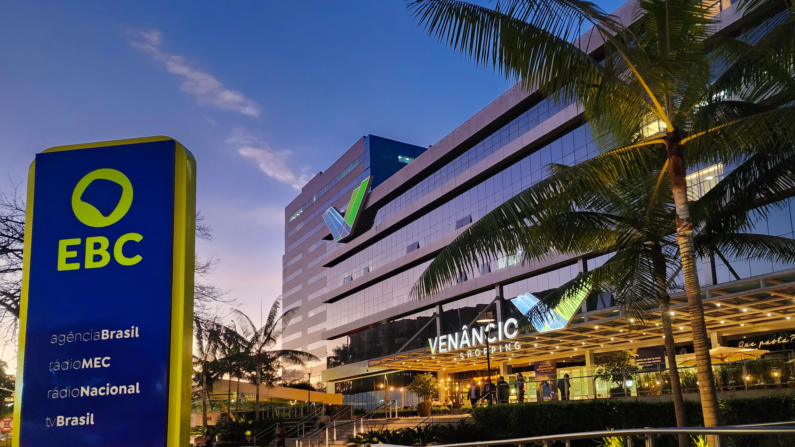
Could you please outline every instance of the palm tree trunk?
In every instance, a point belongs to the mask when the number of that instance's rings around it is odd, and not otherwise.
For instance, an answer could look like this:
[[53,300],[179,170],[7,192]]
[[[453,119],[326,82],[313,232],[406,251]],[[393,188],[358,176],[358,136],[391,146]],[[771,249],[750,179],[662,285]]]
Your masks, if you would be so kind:
[[[676,351],[670,315],[669,298],[668,294],[663,294],[658,297],[661,313],[663,328],[665,336],[665,348],[666,356],[668,361],[672,395],[674,403],[677,427],[687,427],[687,421],[685,404],[683,398],[676,360]],[[679,447],[689,447],[688,435],[679,435]]]
[[[677,423],[677,427],[687,427],[686,410],[682,393],[676,358],[675,343],[670,316],[670,297],[667,291],[667,268],[660,244],[654,242],[652,260],[655,279],[658,288],[657,297],[660,308],[664,334],[664,345],[669,367],[669,373]],[[688,447],[690,443],[687,435],[679,434],[679,447]],[[661,389],[663,385],[661,381],[660,385]]]
[[202,400],[203,414],[203,426],[205,429],[205,433],[208,426],[207,421],[207,407],[208,399],[207,384],[206,369],[207,365],[205,363],[202,367],[202,377],[204,396]]
[[260,392],[259,394],[260,386],[260,370],[261,368],[258,360],[257,364],[256,377],[256,388],[255,405],[255,409],[256,413],[255,416],[255,420],[260,420]]
[[[699,388],[705,426],[710,427],[720,425],[720,418],[717,394],[709,351],[709,339],[707,334],[696,264],[697,260],[694,247],[693,234],[693,227],[690,217],[687,198],[686,171],[683,158],[683,148],[680,143],[680,138],[676,132],[670,132],[667,137],[668,157],[668,168],[676,210],[677,242],[679,246],[680,254],[685,281],[686,292],[696,360]],[[715,436],[708,436],[708,442],[710,446],[716,445]]]
[[236,415],[239,414],[240,402],[240,395],[239,391],[240,381],[240,377],[237,377],[237,381],[236,398]]
[[206,392],[205,392],[203,397],[202,398],[202,424],[206,432],[207,426],[208,428],[207,421],[207,409]]
[[227,410],[228,420],[232,421],[231,412],[231,377],[231,373],[228,378],[228,393],[227,406]]

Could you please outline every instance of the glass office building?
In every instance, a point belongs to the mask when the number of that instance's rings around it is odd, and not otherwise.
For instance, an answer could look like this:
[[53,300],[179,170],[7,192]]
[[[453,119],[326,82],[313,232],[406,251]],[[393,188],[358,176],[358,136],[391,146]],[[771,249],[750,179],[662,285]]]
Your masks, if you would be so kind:
[[[543,294],[574,278],[579,273],[602,265],[610,255],[577,258],[558,256],[540,262],[520,263],[521,253],[509,253],[459,279],[457,284],[429,300],[411,300],[409,290],[434,256],[471,223],[546,176],[549,163],[572,165],[599,154],[579,104],[558,103],[514,86],[429,149],[368,136],[358,142],[327,171],[312,180],[286,209],[286,253],[284,257],[284,309],[301,306],[301,310],[283,335],[284,348],[308,350],[325,360],[313,370],[314,380],[326,383],[328,391],[356,394],[373,390],[374,377],[393,374],[395,383],[407,382],[415,371],[433,371],[440,380],[466,380],[487,375],[485,349],[473,342],[463,347],[460,336],[478,326],[474,321],[487,311],[499,325],[496,348],[491,346],[491,368],[507,376],[523,370],[532,378],[536,362],[546,361],[564,368],[591,368],[596,354],[624,349],[653,348],[662,345],[662,330],[658,316],[634,325],[606,294],[586,300],[565,327],[542,332],[512,332],[507,325],[524,311],[518,297]],[[714,344],[735,345],[745,337],[779,333],[793,327],[787,314],[795,305],[787,291],[795,277],[794,266],[740,259],[703,259],[698,268],[704,290],[709,332]],[[357,226],[346,242],[335,242],[320,216],[332,205],[342,212],[353,188],[370,174],[374,181]],[[795,236],[795,211],[788,203],[757,224],[756,232],[789,237]],[[693,352],[683,294],[672,297],[678,350]],[[703,194],[730,169],[716,164],[687,176],[692,195]],[[632,14],[626,4],[616,14]]]

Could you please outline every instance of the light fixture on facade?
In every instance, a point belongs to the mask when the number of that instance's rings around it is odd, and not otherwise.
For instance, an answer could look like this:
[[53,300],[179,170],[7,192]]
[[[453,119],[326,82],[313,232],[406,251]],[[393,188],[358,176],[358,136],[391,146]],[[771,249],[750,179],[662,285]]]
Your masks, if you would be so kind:
[[748,309],[747,308],[743,308],[742,310],[743,312],[747,312]]
[[721,320],[720,323],[723,324],[726,322],[723,320]]

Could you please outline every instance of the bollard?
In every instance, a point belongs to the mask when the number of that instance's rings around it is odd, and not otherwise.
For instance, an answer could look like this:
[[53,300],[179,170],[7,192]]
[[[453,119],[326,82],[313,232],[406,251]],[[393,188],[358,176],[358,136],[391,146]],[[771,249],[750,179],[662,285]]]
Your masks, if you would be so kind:
[[325,434],[325,443],[326,447],[330,446],[329,445],[329,440],[328,427],[326,427]]
[[336,419],[333,423],[333,440],[336,441],[337,441],[337,436],[336,423]]

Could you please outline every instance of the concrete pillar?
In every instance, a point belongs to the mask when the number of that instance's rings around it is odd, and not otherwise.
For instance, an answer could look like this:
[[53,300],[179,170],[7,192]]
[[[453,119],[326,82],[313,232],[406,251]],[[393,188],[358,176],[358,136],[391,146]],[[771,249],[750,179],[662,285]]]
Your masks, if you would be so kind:
[[[587,273],[587,260],[583,257],[579,257],[577,260],[577,264],[579,273],[582,274]],[[584,300],[581,306],[581,313],[587,313],[588,310],[587,305],[587,300]],[[588,316],[585,317],[585,322],[588,322]]]
[[437,372],[438,379],[439,393],[439,397],[440,401],[444,401],[448,396],[449,392],[445,389],[451,382],[446,379],[450,376],[446,372],[442,371]]
[[335,384],[331,382],[327,382],[326,385],[326,393],[331,394],[335,394]]
[[441,318],[442,312],[442,306],[437,304],[436,309],[436,319],[437,337],[441,337],[442,333],[442,322]]
[[[595,373],[595,355],[594,351],[590,349],[585,349],[585,359],[587,372],[586,376],[593,376]],[[584,385],[584,389],[589,399],[594,399],[596,394],[593,377],[588,377]]]
[[718,332],[712,332],[710,333],[711,343],[711,348],[716,348],[723,345],[723,337],[722,333]]
[[702,258],[701,259],[703,269],[702,272],[704,280],[704,285],[714,285],[718,283],[717,280],[716,263],[715,265],[714,255],[710,255]]
[[501,375],[507,379],[507,376],[511,373],[511,369],[510,366],[507,361],[502,361],[504,362],[500,362],[499,369],[500,367],[500,375]]
[[497,284],[495,287],[495,292],[497,299],[495,303],[495,307],[496,307],[495,311],[496,319],[499,322],[504,321],[502,317],[502,312],[503,308],[502,304],[503,298],[503,288],[501,284]]

